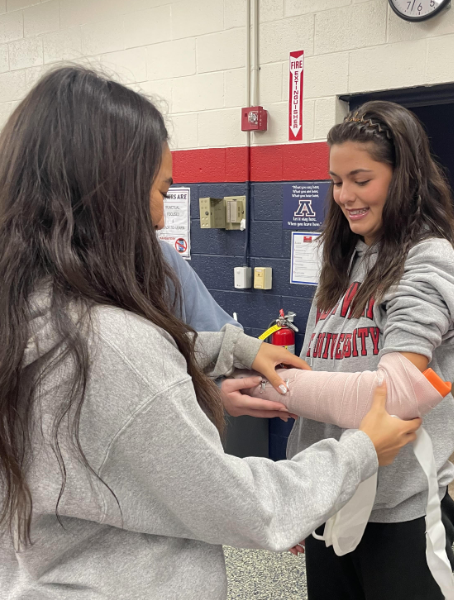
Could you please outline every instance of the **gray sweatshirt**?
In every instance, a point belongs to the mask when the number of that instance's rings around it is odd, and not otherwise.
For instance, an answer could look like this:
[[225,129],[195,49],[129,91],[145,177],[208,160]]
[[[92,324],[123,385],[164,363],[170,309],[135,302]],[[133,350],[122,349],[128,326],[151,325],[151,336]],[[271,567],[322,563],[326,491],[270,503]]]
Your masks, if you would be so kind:
[[[59,508],[60,524],[55,515],[61,480],[58,464],[50,446],[52,419],[64,393],[69,364],[63,364],[43,382],[35,406],[37,426],[33,430],[33,459],[27,476],[33,499],[32,547],[18,549],[8,533],[0,534],[0,599],[5,600],[225,600],[227,587],[222,544],[279,551],[289,549],[337,511],[352,495],[359,483],[377,470],[377,459],[371,440],[361,432],[348,432],[341,441],[325,440],[290,460],[277,463],[261,458],[240,459],[225,454],[217,431],[198,405],[184,359],[167,333],[140,317],[121,310],[100,306],[93,313],[94,338],[90,340],[91,370],[80,422],[80,443],[91,466],[115,493],[118,503],[108,489],[87,472],[64,435],[60,441],[68,479]],[[221,332],[200,335],[199,364],[214,378],[235,366],[250,368],[261,343],[247,336],[238,328],[229,325]],[[31,327],[35,340],[30,340],[25,357],[24,378],[30,369],[39,368],[39,358],[54,347],[57,340],[43,299],[36,299]]]
[[[445,380],[450,381],[454,378],[454,250],[448,240],[430,239],[412,247],[406,260],[404,273],[398,285],[390,289],[380,303],[370,300],[359,320],[350,316],[350,307],[358,287],[377,259],[377,249],[372,248],[367,256],[367,246],[359,240],[351,266],[350,286],[335,308],[327,314],[319,312],[313,304],[309,317],[301,356],[307,360],[314,370],[353,372],[376,369],[382,355],[391,352],[412,352],[427,356],[431,368]],[[379,469],[377,496],[371,522],[401,522],[424,516],[427,502],[427,481],[411,447],[407,446],[400,453],[392,465]],[[454,399],[450,393],[435,409],[424,418],[424,426],[432,439],[441,497],[446,492],[446,486],[454,479],[454,467],[448,460],[454,449]],[[343,430],[333,425],[327,425],[306,419],[299,419],[295,424],[289,439],[287,456],[291,457],[321,440],[329,438],[339,439]]]

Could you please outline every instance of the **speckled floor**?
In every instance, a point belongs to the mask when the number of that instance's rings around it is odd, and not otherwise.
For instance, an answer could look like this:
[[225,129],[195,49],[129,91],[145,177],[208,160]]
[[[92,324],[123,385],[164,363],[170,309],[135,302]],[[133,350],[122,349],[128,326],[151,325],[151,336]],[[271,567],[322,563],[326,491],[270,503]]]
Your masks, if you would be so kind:
[[[282,554],[256,550],[247,550],[224,547],[229,587],[228,600],[307,600],[305,568],[305,560],[303,554],[296,558],[288,552]],[[454,481],[449,487],[450,495],[454,498]]]
[[228,600],[307,600],[304,556],[295,557],[288,552],[284,553],[273,553],[257,550],[247,550],[224,547],[229,585]]
[[[289,553],[272,553],[264,551],[254,550],[235,549],[230,547],[224,547],[229,585],[228,600],[307,600],[305,569],[305,560],[303,555],[296,557]],[[450,494],[454,499],[454,481],[449,487]],[[454,455],[450,458],[454,463]]]

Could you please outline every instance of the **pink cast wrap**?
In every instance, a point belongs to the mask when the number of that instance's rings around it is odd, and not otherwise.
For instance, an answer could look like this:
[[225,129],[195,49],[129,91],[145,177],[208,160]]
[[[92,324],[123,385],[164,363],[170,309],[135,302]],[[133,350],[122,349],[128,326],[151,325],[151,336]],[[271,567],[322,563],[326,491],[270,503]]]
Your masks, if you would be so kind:
[[418,369],[400,353],[395,352],[384,355],[380,360],[377,371],[366,371],[353,373],[314,371],[294,369],[279,369],[278,373],[284,381],[288,382],[288,391],[286,395],[280,395],[269,382],[243,391],[243,393],[259,398],[283,403],[291,413],[313,420],[346,428],[358,428],[363,418],[371,408],[374,390],[381,375],[387,384],[387,412],[406,420],[425,415],[442,401],[443,397]]

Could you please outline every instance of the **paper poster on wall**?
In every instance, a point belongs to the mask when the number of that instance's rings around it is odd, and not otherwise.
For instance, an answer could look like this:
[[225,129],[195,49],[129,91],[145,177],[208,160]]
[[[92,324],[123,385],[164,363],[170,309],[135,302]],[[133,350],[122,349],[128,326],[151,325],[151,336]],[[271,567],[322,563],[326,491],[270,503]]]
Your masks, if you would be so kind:
[[304,181],[284,184],[283,188],[283,229],[300,230],[302,229],[307,230],[318,231],[322,225],[324,214],[325,199],[330,185],[330,181]]
[[185,259],[190,260],[190,188],[182,187],[171,187],[168,192],[168,198],[164,198],[164,204],[165,226],[162,230],[158,231],[158,235],[159,239],[173,246],[176,251]]
[[304,63],[304,51],[295,51],[289,53],[289,141],[301,141],[303,138],[303,124],[302,120],[303,116],[303,85]]
[[290,283],[294,284],[309,285],[318,285],[321,263],[321,250],[317,240],[321,234],[308,231],[304,232],[299,231],[297,232],[292,232],[291,251],[291,262]]

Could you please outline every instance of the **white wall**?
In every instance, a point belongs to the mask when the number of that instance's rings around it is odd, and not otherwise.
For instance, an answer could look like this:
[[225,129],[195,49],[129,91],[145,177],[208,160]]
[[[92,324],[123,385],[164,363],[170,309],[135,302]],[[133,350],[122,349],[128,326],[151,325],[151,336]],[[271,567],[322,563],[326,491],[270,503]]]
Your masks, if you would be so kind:
[[[0,0],[0,126],[42,72],[57,62],[72,60],[106,68],[126,83],[149,94],[158,94],[167,101],[161,104],[171,117],[174,148],[187,148],[243,145],[246,135],[241,132],[239,107],[245,106],[245,0],[43,0]],[[254,144],[286,143],[287,137],[288,51],[304,49],[306,55],[304,81],[304,141],[322,140],[331,126],[343,116],[345,106],[336,98],[340,94],[454,81],[454,8],[422,24],[406,23],[393,13],[386,0],[260,0],[260,102],[269,110],[269,131],[254,136]]]

